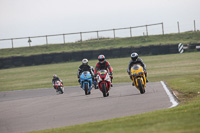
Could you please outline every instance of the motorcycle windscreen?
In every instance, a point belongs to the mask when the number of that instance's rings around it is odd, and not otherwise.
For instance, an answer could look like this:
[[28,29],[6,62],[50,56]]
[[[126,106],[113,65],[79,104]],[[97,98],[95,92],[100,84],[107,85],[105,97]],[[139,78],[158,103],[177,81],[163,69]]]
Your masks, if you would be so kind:
[[105,76],[105,75],[107,71],[105,70],[100,70],[99,73],[101,76]]
[[141,67],[139,65],[135,65],[132,67],[133,70],[137,70]]

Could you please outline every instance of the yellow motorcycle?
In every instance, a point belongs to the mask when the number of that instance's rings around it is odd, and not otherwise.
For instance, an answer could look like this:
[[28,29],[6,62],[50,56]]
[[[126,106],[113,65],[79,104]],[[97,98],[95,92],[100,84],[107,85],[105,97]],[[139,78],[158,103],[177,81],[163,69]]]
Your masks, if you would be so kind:
[[139,90],[141,94],[144,94],[145,93],[146,81],[145,73],[142,66],[138,65],[133,65],[131,68],[131,75],[133,82],[134,86]]

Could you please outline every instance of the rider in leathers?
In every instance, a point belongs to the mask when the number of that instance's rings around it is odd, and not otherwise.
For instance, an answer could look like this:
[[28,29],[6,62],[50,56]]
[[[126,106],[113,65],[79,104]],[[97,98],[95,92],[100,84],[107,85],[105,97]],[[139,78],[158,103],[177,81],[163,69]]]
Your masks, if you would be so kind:
[[85,71],[89,71],[92,77],[92,78],[94,82],[94,77],[93,68],[88,65],[88,60],[87,59],[83,59],[82,61],[82,65],[79,66],[78,72],[77,75],[79,84],[80,82],[80,77],[81,73]]
[[[138,54],[136,53],[132,53],[131,56],[131,61],[129,63],[127,71],[129,75],[131,80],[132,80],[132,78],[130,70],[131,68],[134,64],[138,64],[142,66],[145,73],[146,80],[148,83],[146,68],[146,66],[143,62],[141,58],[138,58]],[[133,83],[132,85],[134,85]]]
[[109,70],[109,74],[111,78],[111,86],[112,88],[112,83],[113,75],[112,77],[113,72],[113,68],[111,67],[109,62],[105,60],[105,56],[103,55],[99,55],[98,58],[99,61],[96,65],[94,72],[94,76],[96,77],[97,75],[97,71],[102,70]]
[[53,76],[52,83],[55,90],[57,91],[57,89],[55,87],[55,82],[58,81],[59,81],[63,84],[62,80],[55,74]]

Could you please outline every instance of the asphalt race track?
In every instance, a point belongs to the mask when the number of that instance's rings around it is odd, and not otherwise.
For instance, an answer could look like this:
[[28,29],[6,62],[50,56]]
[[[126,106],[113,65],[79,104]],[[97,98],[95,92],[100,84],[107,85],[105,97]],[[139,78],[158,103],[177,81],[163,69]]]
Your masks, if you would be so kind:
[[40,130],[67,126],[72,125],[85,123],[95,121],[110,119],[118,117],[128,116],[152,111],[162,109],[169,108],[172,104],[170,100],[161,83],[162,82],[151,82],[147,84],[147,85],[145,94],[140,94],[138,90],[129,83],[124,83],[116,84],[111,88],[109,97],[103,97],[103,95],[98,89],[92,90],[91,95],[84,95],[84,91],[79,86],[69,87],[65,87],[65,93],[61,95],[57,95],[53,88],[39,89],[16,91],[0,92],[0,133],[17,133]]

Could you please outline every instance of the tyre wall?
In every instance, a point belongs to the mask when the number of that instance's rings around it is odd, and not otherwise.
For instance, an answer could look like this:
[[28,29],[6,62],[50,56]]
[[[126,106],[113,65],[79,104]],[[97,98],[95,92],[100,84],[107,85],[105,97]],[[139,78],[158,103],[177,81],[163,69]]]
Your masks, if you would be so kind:
[[110,49],[92,50],[86,51],[70,52],[56,53],[27,56],[10,57],[6,58],[0,58],[0,69],[16,67],[25,66],[39,65],[46,64],[57,63],[71,61],[79,61],[83,59],[83,58],[92,59],[97,59],[98,55],[103,54],[107,57],[105,58],[114,58],[125,57],[129,57],[132,52],[136,52],[140,55],[152,55],[169,54],[178,53],[178,49],[177,44],[175,45],[156,45],[146,46],[136,47],[120,48]]

